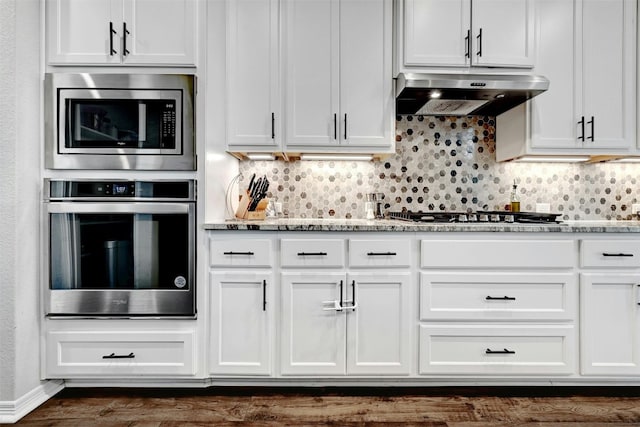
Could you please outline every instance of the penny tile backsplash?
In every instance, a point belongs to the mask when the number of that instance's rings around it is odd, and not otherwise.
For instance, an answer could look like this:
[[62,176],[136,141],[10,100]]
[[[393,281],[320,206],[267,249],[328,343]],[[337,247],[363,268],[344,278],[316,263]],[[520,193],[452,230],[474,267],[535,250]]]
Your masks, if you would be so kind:
[[515,180],[520,198],[522,211],[535,211],[537,203],[550,203],[551,213],[558,213],[566,220],[592,220],[631,219],[631,204],[640,202],[640,164],[608,163],[584,164],[495,162],[495,118],[478,116],[454,117],[398,116],[396,124],[396,153],[382,161],[371,162],[353,161],[240,161],[241,188],[246,187],[252,173],[266,175],[271,182],[268,196],[282,203],[284,212],[288,217],[311,218],[364,218],[366,193],[384,193],[384,211],[400,211],[404,209],[415,211],[443,210],[454,211],[501,210],[508,202],[512,186]]

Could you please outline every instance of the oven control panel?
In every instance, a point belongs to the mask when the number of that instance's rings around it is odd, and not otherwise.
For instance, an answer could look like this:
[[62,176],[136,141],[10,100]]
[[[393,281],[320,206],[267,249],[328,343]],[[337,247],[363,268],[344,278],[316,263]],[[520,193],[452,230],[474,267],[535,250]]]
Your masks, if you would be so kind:
[[48,180],[48,200],[77,200],[82,201],[116,199],[123,202],[123,199],[165,200],[188,201],[195,201],[195,180],[169,181],[164,180],[152,181],[99,180],[80,180],[76,181]]

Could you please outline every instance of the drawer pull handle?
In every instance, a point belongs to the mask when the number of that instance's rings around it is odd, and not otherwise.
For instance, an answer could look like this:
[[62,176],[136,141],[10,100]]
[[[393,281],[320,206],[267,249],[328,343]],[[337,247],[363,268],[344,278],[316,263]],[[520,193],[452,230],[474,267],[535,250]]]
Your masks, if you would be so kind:
[[515,351],[512,351],[505,348],[506,349],[500,350],[492,350],[488,348],[487,348],[485,352],[485,354],[515,354]]
[[625,253],[603,253],[602,255],[605,257],[633,257],[634,255],[635,254]]
[[254,252],[238,252],[231,251],[227,252],[223,252],[224,255],[240,255],[253,256],[254,254]]
[[486,296],[486,298],[485,299],[490,301],[491,300],[502,300],[515,301],[516,299],[515,297],[511,297],[507,296],[500,297]]
[[325,252],[298,252],[297,255],[300,256],[327,256],[327,253]]
[[129,353],[131,354],[125,355],[117,355],[114,353],[112,353],[109,355],[102,356],[103,359],[118,359],[135,358],[135,356],[133,352]]
[[367,255],[370,256],[395,256],[398,254],[394,252],[368,252]]

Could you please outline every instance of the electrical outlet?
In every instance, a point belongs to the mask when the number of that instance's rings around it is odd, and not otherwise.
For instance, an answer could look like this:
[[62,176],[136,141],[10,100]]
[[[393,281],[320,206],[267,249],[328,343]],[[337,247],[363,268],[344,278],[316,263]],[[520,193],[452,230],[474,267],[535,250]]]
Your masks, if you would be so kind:
[[550,213],[550,203],[536,203],[536,208],[535,208],[537,213]]
[[640,214],[640,204],[632,204],[632,215],[635,215]]

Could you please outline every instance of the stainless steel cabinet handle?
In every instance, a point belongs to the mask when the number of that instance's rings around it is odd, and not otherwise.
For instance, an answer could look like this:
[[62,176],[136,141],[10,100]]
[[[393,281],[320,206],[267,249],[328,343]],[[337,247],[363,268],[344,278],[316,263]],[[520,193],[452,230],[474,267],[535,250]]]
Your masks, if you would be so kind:
[[515,354],[515,351],[512,351],[505,348],[506,349],[500,350],[492,350],[488,348],[487,348],[485,352],[485,354]]
[[497,297],[488,296],[484,299],[489,300],[503,300],[514,301],[517,299],[514,297],[507,297],[509,296]]
[[480,28],[479,31],[478,35],[476,38],[478,42],[478,47],[477,56],[480,57],[482,56],[482,28]]
[[104,359],[118,359],[135,358],[135,356],[133,352],[129,353],[131,354],[125,355],[117,355],[114,353],[109,354],[111,355],[105,355],[101,357]]
[[127,46],[127,35],[131,33],[127,30],[127,26],[126,22],[123,22],[123,56],[127,56],[130,53],[126,46]]
[[368,252],[367,255],[370,256],[395,256],[398,254],[395,252]]
[[240,255],[253,256],[254,254],[254,252],[238,252],[231,251],[227,252],[223,252],[224,255]]
[[300,256],[327,256],[327,253],[325,252],[298,252],[297,255]]
[[625,253],[603,253],[601,254],[605,257],[633,257],[634,255],[635,254]]
[[113,22],[109,22],[109,40],[110,52],[110,56],[112,56],[117,53],[113,46],[113,35],[118,33],[114,30],[113,26]]
[[337,115],[338,114],[334,113],[334,140],[337,140]]
[[585,127],[584,116],[582,116],[580,121],[578,121],[578,124],[581,125],[581,134],[582,135],[578,136],[578,139],[584,142],[585,140]]
[[594,139],[594,124],[595,120],[594,116],[591,116],[591,120],[588,122],[586,123],[591,125],[591,134],[587,139],[591,140],[593,143]]

